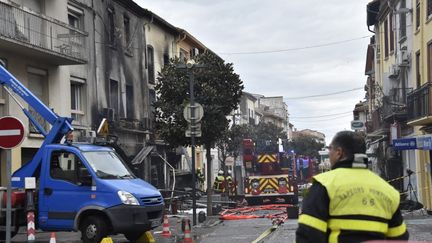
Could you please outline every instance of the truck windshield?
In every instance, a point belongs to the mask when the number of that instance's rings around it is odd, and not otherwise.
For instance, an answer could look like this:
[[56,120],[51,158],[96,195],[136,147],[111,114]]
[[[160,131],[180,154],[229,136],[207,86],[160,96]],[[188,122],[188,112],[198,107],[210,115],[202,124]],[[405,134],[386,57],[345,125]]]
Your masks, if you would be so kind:
[[104,179],[130,179],[135,177],[128,169],[125,165],[123,161],[118,157],[116,153],[109,151],[104,151],[100,152],[83,152],[84,156],[93,170],[99,178]]

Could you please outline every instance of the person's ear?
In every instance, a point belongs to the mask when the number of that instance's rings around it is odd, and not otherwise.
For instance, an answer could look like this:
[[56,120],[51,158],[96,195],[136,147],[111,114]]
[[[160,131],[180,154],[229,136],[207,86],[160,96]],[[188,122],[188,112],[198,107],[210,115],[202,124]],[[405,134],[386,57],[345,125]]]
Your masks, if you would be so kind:
[[335,150],[338,160],[342,160],[344,156],[343,149],[340,147],[336,147]]

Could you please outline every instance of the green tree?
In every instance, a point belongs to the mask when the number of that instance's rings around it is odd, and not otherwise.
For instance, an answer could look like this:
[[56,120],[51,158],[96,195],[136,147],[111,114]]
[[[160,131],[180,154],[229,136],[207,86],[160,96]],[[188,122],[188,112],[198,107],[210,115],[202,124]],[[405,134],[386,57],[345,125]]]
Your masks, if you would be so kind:
[[[204,108],[204,116],[201,122],[202,137],[196,138],[196,145],[204,145],[206,150],[207,168],[211,168],[212,160],[210,152],[211,148],[215,147],[216,142],[227,128],[229,123],[226,117],[233,110],[237,109],[244,86],[238,74],[234,73],[233,64],[224,62],[221,58],[210,52],[207,52],[196,57],[194,61],[206,67],[203,68],[179,69],[177,65],[181,64],[179,59],[173,59],[170,63],[165,66],[159,74],[158,81],[155,87],[158,96],[158,100],[155,104],[156,126],[161,137],[173,147],[181,145],[186,146],[191,144],[190,138],[185,137],[185,131],[188,127],[188,123],[184,119],[182,115],[183,108],[189,101],[189,79],[188,72],[192,71],[194,75],[194,87],[195,101],[201,104]],[[207,175],[208,180],[207,187],[209,204],[211,205],[211,200],[212,186],[210,182],[211,169]],[[208,209],[208,215],[212,215],[210,206]]]
[[278,138],[285,139],[287,139],[287,134],[283,132],[283,129],[276,126],[275,124],[271,123],[266,123],[262,122],[253,127],[252,138],[254,141],[261,140],[268,140],[277,141]]
[[290,142],[289,143],[289,148],[294,150],[296,154],[308,156],[318,158],[319,156],[318,150],[319,152],[324,146],[324,144],[322,143],[317,142],[316,139],[310,136],[307,136],[303,135],[305,136],[300,136],[295,138]]

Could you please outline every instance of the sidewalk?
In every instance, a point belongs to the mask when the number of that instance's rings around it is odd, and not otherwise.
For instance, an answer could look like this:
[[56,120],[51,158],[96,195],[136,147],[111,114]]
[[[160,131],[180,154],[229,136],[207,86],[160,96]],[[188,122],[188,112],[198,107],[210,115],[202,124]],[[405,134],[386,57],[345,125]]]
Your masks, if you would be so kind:
[[429,242],[432,238],[432,215],[427,214],[425,210],[414,210],[416,211],[409,212],[403,211],[402,214],[404,218],[405,222],[407,226],[407,229],[410,235],[410,240],[414,241],[425,241]]

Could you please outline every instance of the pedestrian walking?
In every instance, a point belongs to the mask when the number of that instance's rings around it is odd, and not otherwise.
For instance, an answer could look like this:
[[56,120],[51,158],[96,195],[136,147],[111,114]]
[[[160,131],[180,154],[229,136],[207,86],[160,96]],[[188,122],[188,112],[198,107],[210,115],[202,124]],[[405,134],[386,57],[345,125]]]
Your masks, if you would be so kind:
[[363,137],[357,133],[349,131],[343,131],[336,134],[329,147],[329,157],[332,170],[313,177],[313,184],[303,202],[298,228],[296,232],[296,243],[322,243],[326,242],[333,243],[353,243],[371,240],[407,240],[409,236],[399,208],[400,204],[400,193],[380,177],[368,169],[368,162],[366,154],[366,146]]

